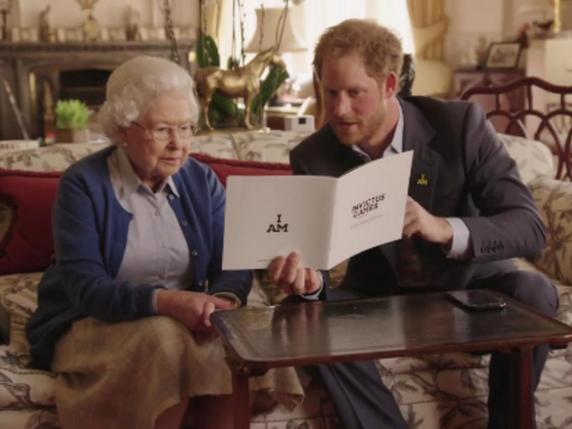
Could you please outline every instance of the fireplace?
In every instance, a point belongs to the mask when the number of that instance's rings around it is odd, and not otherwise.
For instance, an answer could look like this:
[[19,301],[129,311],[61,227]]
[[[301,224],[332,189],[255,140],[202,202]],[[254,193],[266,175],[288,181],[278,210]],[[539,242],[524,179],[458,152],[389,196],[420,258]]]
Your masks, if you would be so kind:
[[[80,68],[68,70],[52,71],[46,73],[33,72],[33,76],[36,81],[35,92],[32,96],[33,104],[32,109],[35,113],[37,134],[49,143],[54,139],[55,120],[55,106],[56,100],[74,99],[82,101],[94,112],[98,111],[105,99],[105,86],[112,69],[100,68]],[[95,123],[95,115],[93,115],[90,127],[95,131],[100,131]]]
[[[74,98],[84,101],[95,111],[101,105],[105,94],[105,83],[111,71],[125,60],[137,55],[170,56],[170,46],[168,42],[160,41],[149,42],[41,43],[0,43],[0,76],[8,81],[13,91],[27,131],[32,138],[46,138],[54,126],[54,110],[56,101],[60,99]],[[6,97],[0,96],[0,139],[15,139],[22,138],[22,133],[14,116],[13,109]],[[180,41],[178,45],[183,66],[191,71],[191,66],[188,61],[189,54],[194,47],[193,41]]]
[[105,86],[111,70],[92,68],[87,69],[67,70],[59,72],[59,99],[77,99],[85,102],[88,106],[94,110],[98,109],[104,101],[105,97]]

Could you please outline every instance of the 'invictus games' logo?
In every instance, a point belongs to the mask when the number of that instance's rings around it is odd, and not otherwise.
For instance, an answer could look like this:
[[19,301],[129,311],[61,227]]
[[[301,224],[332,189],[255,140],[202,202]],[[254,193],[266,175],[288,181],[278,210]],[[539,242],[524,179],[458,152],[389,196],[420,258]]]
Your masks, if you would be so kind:
[[353,218],[357,218],[362,217],[366,215],[370,212],[377,209],[380,202],[384,201],[385,197],[384,193],[377,195],[373,196],[359,203],[352,206],[352,212]]
[[271,223],[268,227],[266,233],[271,233],[288,232],[288,223],[282,223],[282,214],[277,214],[277,219],[275,223]]
[[421,186],[428,186],[429,184],[428,178],[426,177],[425,173],[422,173],[418,179],[416,183]]

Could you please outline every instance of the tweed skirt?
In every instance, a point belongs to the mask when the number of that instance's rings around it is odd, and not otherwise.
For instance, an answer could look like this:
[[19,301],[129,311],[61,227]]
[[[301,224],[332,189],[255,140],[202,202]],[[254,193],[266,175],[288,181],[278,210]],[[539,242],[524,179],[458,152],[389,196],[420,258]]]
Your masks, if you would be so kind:
[[[224,358],[224,349],[220,337],[192,334],[184,325],[168,317],[157,316],[138,320],[118,323],[106,323],[90,318],[83,319],[75,323],[69,332],[58,342],[52,368],[56,372],[55,395],[59,419],[64,428],[99,429],[127,428],[152,429],[156,418],[166,409],[187,398],[196,396],[228,394],[232,392],[231,373]],[[303,400],[303,388],[295,368],[283,368],[269,371],[264,376],[250,378],[250,390],[271,396],[274,402],[292,408]]]

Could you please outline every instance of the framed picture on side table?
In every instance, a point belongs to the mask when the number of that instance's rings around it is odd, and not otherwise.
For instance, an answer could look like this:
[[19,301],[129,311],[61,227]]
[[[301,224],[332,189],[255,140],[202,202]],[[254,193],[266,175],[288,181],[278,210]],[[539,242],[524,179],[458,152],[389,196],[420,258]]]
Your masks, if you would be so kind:
[[518,65],[521,52],[521,44],[517,42],[494,42],[489,45],[485,63],[485,68],[490,69],[509,69],[516,68]]

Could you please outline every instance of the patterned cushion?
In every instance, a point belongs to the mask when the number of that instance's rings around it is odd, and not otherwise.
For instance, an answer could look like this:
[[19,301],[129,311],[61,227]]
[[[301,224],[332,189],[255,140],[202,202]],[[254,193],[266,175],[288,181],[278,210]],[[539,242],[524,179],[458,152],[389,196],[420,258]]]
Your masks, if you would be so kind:
[[289,151],[311,133],[304,131],[282,131],[270,130],[268,131],[255,131],[235,133],[230,135],[237,152],[238,158],[242,160],[285,163],[289,163]]
[[553,156],[549,148],[544,143],[537,141],[515,136],[498,133],[500,139],[505,145],[510,155],[515,161],[518,167],[519,172],[524,183],[528,185],[534,178],[541,177],[554,177],[555,171]]
[[61,427],[58,422],[55,408],[47,409],[38,408],[34,410],[19,410],[15,411],[9,410],[4,410],[0,411],[0,420],[3,428],[12,429],[58,429]]
[[4,169],[42,172],[55,171],[63,171],[70,165],[76,161],[107,146],[106,143],[75,143],[71,144],[54,144],[36,149],[24,150],[16,152],[12,152],[0,155],[0,168]]
[[231,138],[225,133],[217,133],[219,132],[206,135],[199,135],[193,138],[192,143],[192,152],[199,153],[214,157],[228,159],[237,159],[238,157]]
[[20,410],[54,405],[53,386],[54,375],[48,372],[29,368],[29,345],[25,336],[25,324],[37,305],[36,291],[41,272],[31,274],[20,274],[0,276],[0,303],[9,311],[11,318],[10,346],[0,346],[0,409]]
[[548,178],[540,178],[533,181],[530,185],[536,203],[543,217],[547,230],[547,244],[540,258],[535,261],[536,266],[554,278],[572,286],[572,183]]

